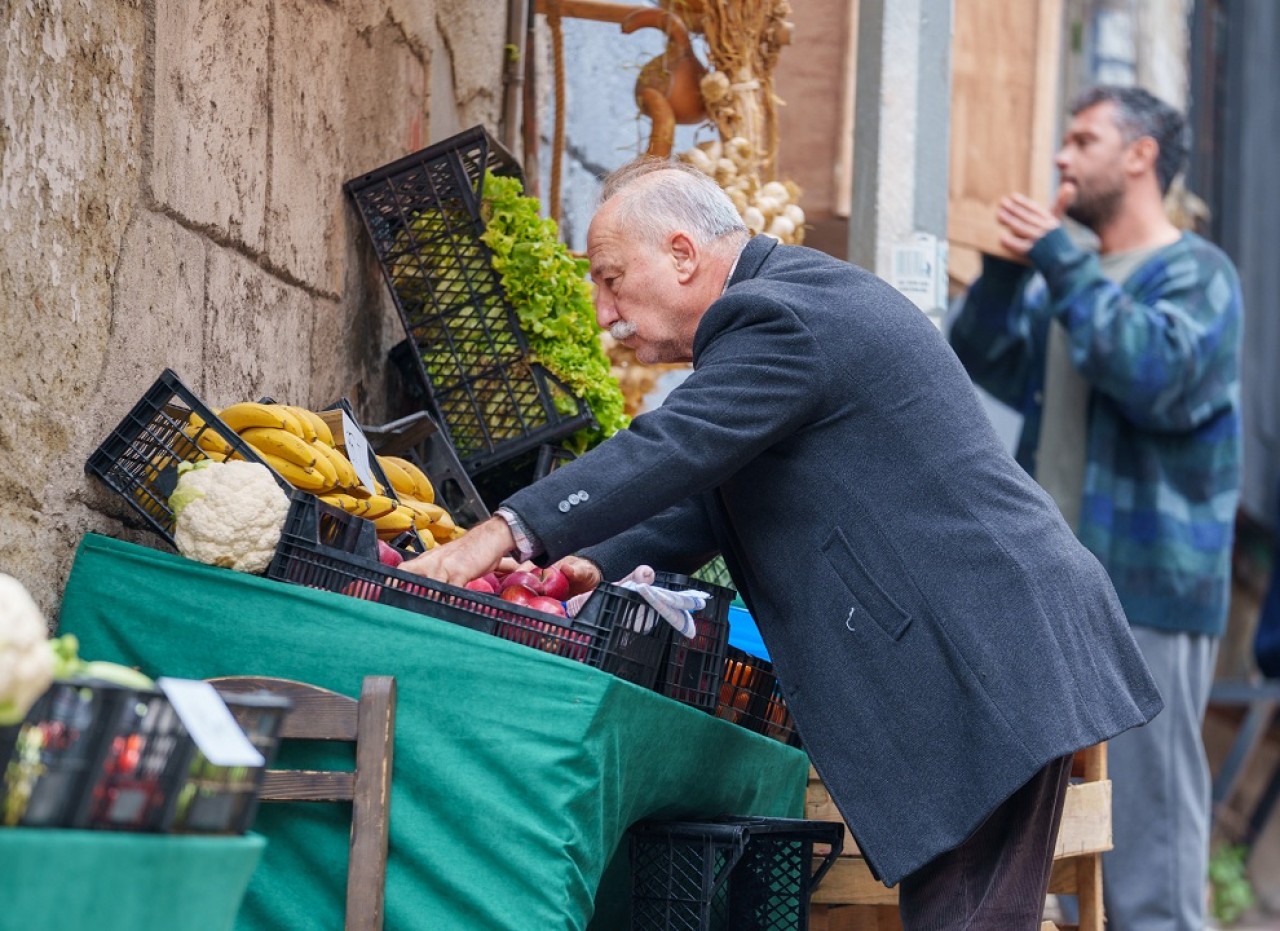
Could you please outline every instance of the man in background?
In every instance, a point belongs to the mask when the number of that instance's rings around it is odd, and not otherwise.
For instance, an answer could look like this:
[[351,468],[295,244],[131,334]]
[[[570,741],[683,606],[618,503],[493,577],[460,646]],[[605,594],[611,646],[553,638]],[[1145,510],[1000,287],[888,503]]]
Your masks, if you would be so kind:
[[[1107,569],[1166,705],[1151,725],[1123,733],[1109,743],[1115,849],[1104,857],[1104,902],[1112,931],[1203,931],[1210,820],[1210,776],[1201,733],[1220,636],[1225,628],[1240,464],[1239,357],[1242,306],[1238,278],[1229,258],[1207,241],[1170,223],[1162,199],[1186,159],[1185,125],[1180,114],[1142,89],[1103,86],[1077,99],[1056,163],[1061,183],[1052,209],[1014,193],[1000,203],[1001,245],[1015,261],[988,255],[951,329],[951,343],[975,382],[1025,417],[1016,458],[1048,491],[1079,538]],[[1076,246],[1060,224],[1063,212],[1098,236],[1097,254]]]

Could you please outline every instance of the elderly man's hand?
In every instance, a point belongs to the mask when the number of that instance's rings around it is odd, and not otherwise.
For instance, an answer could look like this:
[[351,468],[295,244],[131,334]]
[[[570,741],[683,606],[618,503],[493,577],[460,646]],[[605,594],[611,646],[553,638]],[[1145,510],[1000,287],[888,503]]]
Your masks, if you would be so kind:
[[1015,193],[1001,199],[997,212],[997,221],[1004,228],[999,236],[1000,245],[1015,257],[1024,259],[1033,246],[1044,236],[1061,226],[1061,218],[1075,195],[1075,187],[1070,184],[1063,184],[1059,189],[1052,208],[1048,208],[1021,194]]
[[441,582],[461,586],[493,570],[514,548],[515,542],[508,524],[500,517],[492,517],[473,528],[457,540],[436,548],[401,564],[400,569]]
[[603,580],[603,576],[598,566],[589,560],[575,556],[567,556],[554,565],[566,576],[570,587],[569,594],[571,596],[594,590]]

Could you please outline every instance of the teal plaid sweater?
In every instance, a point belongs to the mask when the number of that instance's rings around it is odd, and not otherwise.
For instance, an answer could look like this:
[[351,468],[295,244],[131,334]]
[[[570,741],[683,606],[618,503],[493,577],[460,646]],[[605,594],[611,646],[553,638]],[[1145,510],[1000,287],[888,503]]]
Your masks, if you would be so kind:
[[1109,572],[1131,624],[1220,636],[1225,626],[1230,586],[1230,559],[1240,479],[1239,348],[1243,309],[1239,281],[1230,260],[1214,246],[1191,232],[1151,256],[1120,286],[1105,278],[1095,255],[1078,249],[1060,228],[1040,239],[1028,255],[1034,269],[986,256],[982,275],[972,285],[951,330],[951,344],[977,384],[1025,416],[1016,458],[1033,476],[1041,423],[1048,327],[1055,317],[1067,330],[1072,361],[1090,385],[1085,477],[1078,536]]

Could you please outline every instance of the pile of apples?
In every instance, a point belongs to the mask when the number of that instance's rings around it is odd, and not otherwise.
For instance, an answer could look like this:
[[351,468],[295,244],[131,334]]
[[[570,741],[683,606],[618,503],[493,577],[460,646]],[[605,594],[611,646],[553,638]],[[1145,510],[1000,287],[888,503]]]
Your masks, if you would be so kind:
[[553,566],[538,570],[519,569],[503,574],[491,572],[466,584],[466,589],[484,594],[496,595],[504,600],[555,616],[566,617],[564,602],[569,593],[569,581],[562,571]]
[[[556,566],[538,570],[520,569],[505,573],[491,572],[466,584],[465,588],[474,592],[497,596],[509,602],[558,617],[567,617],[564,601],[569,596],[569,580]],[[353,580],[342,589],[343,594],[373,601],[379,601],[379,587],[370,581]],[[397,569],[403,560],[403,554],[380,539],[377,543],[379,561],[388,568]],[[428,589],[395,578],[388,580],[388,586],[427,597]]]

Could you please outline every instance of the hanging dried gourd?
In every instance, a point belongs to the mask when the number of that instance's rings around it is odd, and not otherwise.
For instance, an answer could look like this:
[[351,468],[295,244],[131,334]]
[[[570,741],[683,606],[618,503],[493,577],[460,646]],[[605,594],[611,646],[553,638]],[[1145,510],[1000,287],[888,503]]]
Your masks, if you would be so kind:
[[704,33],[711,67],[700,80],[701,99],[719,138],[701,143],[678,156],[714,178],[733,200],[744,221],[753,233],[767,233],[789,244],[803,241],[805,216],[798,203],[801,191],[792,181],[779,181],[776,176],[779,139],[777,108],[781,102],[773,92],[773,75],[781,48],[790,42],[791,25],[786,18],[792,12],[788,0],[665,0],[661,5]]

